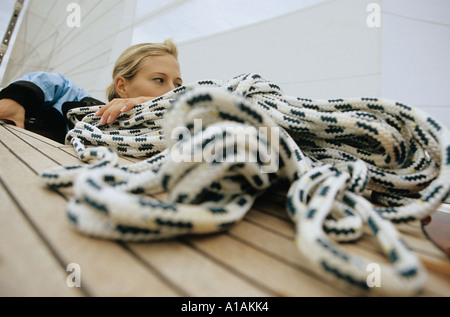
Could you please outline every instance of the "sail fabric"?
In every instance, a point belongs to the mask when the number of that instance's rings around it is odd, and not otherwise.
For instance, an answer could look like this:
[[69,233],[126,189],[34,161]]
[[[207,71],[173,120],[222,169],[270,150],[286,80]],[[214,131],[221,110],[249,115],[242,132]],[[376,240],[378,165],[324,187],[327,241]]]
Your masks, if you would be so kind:
[[104,100],[105,96],[104,92],[106,85],[111,79],[111,72],[115,61],[122,51],[130,45],[132,36],[132,29],[129,24],[134,18],[136,0],[112,0],[108,1],[94,0],[80,0],[75,7],[73,1],[50,0],[28,1],[20,27],[15,41],[8,62],[2,81],[2,87],[26,73],[37,71],[58,72],[83,86],[87,90],[96,98]]

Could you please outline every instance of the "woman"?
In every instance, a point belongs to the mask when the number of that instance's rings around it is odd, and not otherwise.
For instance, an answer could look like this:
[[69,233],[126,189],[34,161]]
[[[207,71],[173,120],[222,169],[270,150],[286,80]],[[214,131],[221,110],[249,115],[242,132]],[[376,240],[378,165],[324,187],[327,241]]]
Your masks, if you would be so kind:
[[[67,112],[73,108],[97,105],[103,105],[104,103],[91,97],[87,92],[60,74],[44,72],[37,72],[27,74],[13,82],[0,92],[0,119],[11,121],[18,127],[29,129],[63,143],[67,132],[73,126],[66,116]],[[113,72],[113,81],[107,89],[108,102],[95,114],[101,117],[99,125],[109,124],[115,121],[118,115],[129,110],[136,105],[140,104],[160,96],[182,85],[182,82],[178,60],[178,50],[175,44],[170,39],[160,43],[148,43],[133,45],[123,52],[116,62]]]

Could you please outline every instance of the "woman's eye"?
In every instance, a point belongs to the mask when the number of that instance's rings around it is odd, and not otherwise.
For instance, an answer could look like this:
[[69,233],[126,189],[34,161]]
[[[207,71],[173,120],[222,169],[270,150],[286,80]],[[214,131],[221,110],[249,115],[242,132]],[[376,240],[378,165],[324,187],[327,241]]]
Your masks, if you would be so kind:
[[179,83],[175,83],[175,85],[177,88],[182,86],[183,85]]
[[162,83],[165,81],[161,78],[154,78],[153,80],[158,82]]

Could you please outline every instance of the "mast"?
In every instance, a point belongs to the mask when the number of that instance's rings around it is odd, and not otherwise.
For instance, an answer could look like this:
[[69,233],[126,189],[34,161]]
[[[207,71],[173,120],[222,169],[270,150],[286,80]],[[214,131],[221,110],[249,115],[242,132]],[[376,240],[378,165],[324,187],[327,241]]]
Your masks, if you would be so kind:
[[25,0],[16,0],[16,1],[14,5],[14,10],[9,23],[3,39],[2,43],[0,47],[0,66],[7,51],[12,35],[21,11]]

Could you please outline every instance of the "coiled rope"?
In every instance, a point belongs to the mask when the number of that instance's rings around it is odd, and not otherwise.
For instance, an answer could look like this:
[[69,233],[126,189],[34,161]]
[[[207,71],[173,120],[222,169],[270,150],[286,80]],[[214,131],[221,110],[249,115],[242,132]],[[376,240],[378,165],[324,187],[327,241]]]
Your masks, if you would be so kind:
[[[343,287],[370,295],[410,295],[419,293],[426,281],[426,273],[417,257],[401,238],[394,224],[418,220],[434,212],[450,193],[450,141],[448,129],[424,112],[397,102],[375,98],[356,98],[329,100],[314,100],[284,95],[279,87],[256,74],[245,74],[226,81],[202,81],[190,86],[183,86],[120,115],[116,123],[98,128],[97,107],[73,109],[69,114],[76,127],[67,134],[67,141],[73,144],[81,160],[90,164],[51,168],[40,175],[51,189],[74,185],[74,196],[68,204],[68,216],[75,228],[88,235],[102,238],[132,241],[148,241],[188,234],[198,234],[223,231],[240,221],[250,209],[256,198],[278,181],[287,180],[290,184],[286,204],[287,211],[295,225],[296,243],[308,266],[321,278],[336,282]],[[337,242],[358,240],[367,226],[373,232],[390,263],[380,265],[382,287],[369,287],[367,280],[369,262],[341,248]],[[117,154],[147,158],[135,164],[117,167]],[[150,195],[163,191],[170,193],[167,202],[156,199]]]

